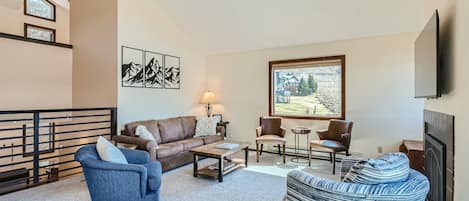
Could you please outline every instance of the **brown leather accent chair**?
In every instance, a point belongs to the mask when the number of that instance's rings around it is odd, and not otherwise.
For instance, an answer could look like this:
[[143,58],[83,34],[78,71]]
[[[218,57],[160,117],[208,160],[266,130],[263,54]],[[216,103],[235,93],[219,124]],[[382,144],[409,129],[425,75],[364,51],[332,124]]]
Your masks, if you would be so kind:
[[[282,155],[280,148],[283,144],[283,162],[285,165],[285,153],[286,137],[285,139],[286,130],[281,127],[282,119],[278,117],[260,117],[260,126],[256,130],[256,161],[259,162],[259,156],[262,155],[263,148],[263,144],[274,144],[278,146],[279,155]],[[260,150],[258,149],[260,144]]]
[[[335,170],[336,152],[345,152],[348,157],[349,153],[349,150],[351,138],[351,134],[353,125],[353,122],[349,121],[339,120],[331,120],[329,124],[329,128],[326,130],[318,130],[317,133],[319,137],[319,140],[314,140],[310,141],[310,153],[313,148],[321,149],[325,149],[330,151],[330,161],[333,165],[333,174],[335,174]],[[309,165],[311,165],[311,157],[309,160]]]

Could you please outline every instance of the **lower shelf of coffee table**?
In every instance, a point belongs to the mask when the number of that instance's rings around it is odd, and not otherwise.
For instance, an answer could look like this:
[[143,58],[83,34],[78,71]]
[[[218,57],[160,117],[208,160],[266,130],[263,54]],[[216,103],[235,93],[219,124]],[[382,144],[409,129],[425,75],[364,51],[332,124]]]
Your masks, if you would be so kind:
[[[245,165],[244,160],[238,159],[231,159],[231,162],[224,161],[223,167],[224,167],[223,171],[223,175],[229,174],[230,173],[237,169],[245,167]],[[218,178],[218,163],[217,163],[210,165],[200,169],[197,171],[197,175],[202,176],[206,176],[211,177]],[[213,169],[209,167],[217,167],[217,169]]]

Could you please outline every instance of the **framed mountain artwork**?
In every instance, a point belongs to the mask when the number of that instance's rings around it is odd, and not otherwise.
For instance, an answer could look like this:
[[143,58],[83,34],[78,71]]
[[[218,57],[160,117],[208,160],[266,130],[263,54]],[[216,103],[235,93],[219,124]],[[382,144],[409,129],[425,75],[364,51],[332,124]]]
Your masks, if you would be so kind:
[[180,89],[181,78],[180,73],[180,58],[175,56],[167,55],[165,55],[164,58],[164,88],[169,89]]
[[139,49],[122,46],[122,51],[121,55],[122,63],[121,75],[122,79],[122,87],[136,87],[140,88],[144,87],[145,81],[144,55],[144,51]]
[[164,84],[164,67],[163,63],[164,55],[157,53],[146,51],[145,52],[145,67],[144,65],[145,71],[145,87],[148,88],[163,88]]

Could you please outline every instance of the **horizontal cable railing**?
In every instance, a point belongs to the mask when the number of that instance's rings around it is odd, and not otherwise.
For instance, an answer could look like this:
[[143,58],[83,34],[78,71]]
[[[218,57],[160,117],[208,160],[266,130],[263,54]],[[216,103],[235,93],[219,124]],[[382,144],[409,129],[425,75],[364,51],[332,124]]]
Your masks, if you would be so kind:
[[103,136],[109,139],[116,134],[117,126],[117,108],[75,108],[71,109],[20,110],[14,111],[0,111],[0,195],[14,191],[46,183],[53,182],[66,177],[82,173],[80,164],[74,160],[75,152],[81,147],[86,145],[95,144],[98,137]]

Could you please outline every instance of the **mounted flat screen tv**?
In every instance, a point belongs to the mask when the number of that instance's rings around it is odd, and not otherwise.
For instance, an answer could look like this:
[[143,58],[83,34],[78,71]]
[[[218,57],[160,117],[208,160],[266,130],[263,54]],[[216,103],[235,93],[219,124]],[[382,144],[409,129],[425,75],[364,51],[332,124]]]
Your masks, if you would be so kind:
[[440,76],[440,72],[439,49],[439,18],[438,11],[435,12],[424,28],[415,42],[415,98],[436,98],[441,97]]

